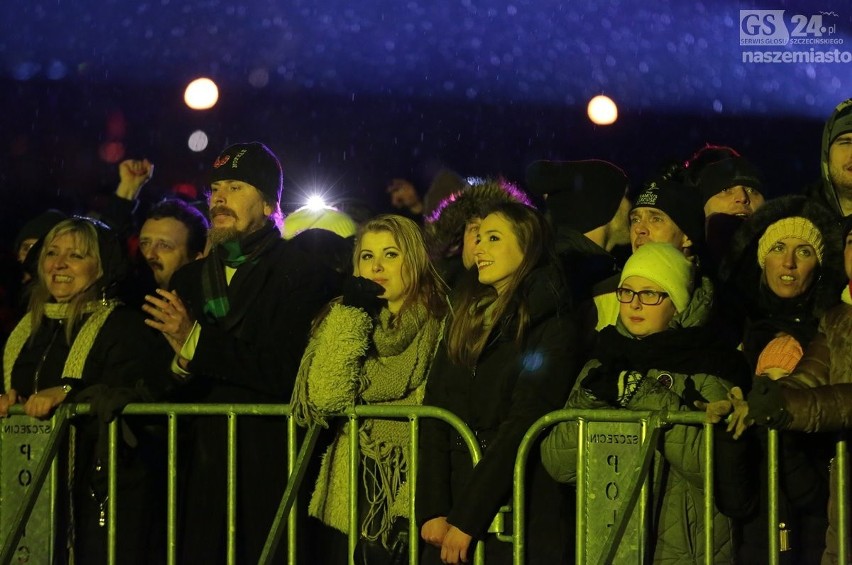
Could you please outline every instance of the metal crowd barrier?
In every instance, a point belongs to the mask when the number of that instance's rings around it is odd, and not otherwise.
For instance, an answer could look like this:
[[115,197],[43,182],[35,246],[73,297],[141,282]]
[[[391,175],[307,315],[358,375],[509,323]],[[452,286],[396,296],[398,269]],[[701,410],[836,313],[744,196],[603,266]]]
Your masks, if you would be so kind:
[[[713,426],[706,423],[702,412],[630,412],[618,410],[559,410],[546,415],[533,424],[522,440],[516,460],[511,508],[524,508],[525,490],[524,486],[528,458],[540,456],[532,451],[538,437],[549,428],[561,422],[577,420],[581,439],[595,423],[634,423],[641,427],[638,457],[623,496],[622,510],[610,529],[598,562],[611,563],[637,505],[641,509],[644,487],[661,427],[671,425],[700,425],[704,427],[703,472],[705,530],[703,543],[706,563],[713,563]],[[236,563],[236,529],[237,424],[240,416],[288,416],[287,451],[289,479],[261,557],[261,563],[268,563],[279,544],[285,524],[288,532],[287,562],[297,563],[296,533],[298,525],[295,497],[301,485],[306,465],[312,456],[318,430],[310,428],[298,447],[296,426],[289,414],[289,405],[205,404],[130,404],[122,411],[125,416],[163,416],[167,419],[168,469],[176,470],[178,458],[178,418],[184,416],[221,416],[227,418],[227,564]],[[481,451],[475,435],[457,416],[445,410],[428,406],[365,406],[355,406],[340,416],[349,419],[351,429],[356,429],[360,420],[366,418],[408,419],[410,430],[410,468],[407,482],[412,503],[409,525],[410,540],[419,540],[419,531],[414,517],[420,422],[421,418],[437,418],[452,426],[466,442],[473,465],[481,459]],[[0,531],[0,564],[12,562],[20,538],[73,416],[88,414],[88,405],[61,405],[52,420],[52,429],[41,459],[31,474],[25,494],[17,504],[14,521],[8,531]],[[846,440],[837,442],[835,465],[837,479],[839,564],[846,565],[849,516],[846,502],[848,498]],[[118,422],[109,424],[109,453],[107,549],[108,563],[116,563],[115,542],[120,523],[116,511],[116,479],[115,468],[118,437]],[[353,558],[358,532],[357,492],[360,449],[357,433],[350,433],[350,529],[348,533],[350,564]],[[768,564],[777,565],[780,555],[778,532],[778,496],[779,480],[777,465],[768,465],[769,499],[768,503],[770,540]],[[169,471],[167,482],[166,558],[169,565],[177,563],[177,475]],[[526,517],[523,512],[512,512],[512,534],[502,534],[502,514],[498,514],[489,530],[513,545],[513,563],[524,565]],[[586,526],[583,509],[588,502],[584,489],[578,487],[576,563],[586,564],[591,559],[585,538],[580,534]],[[578,485],[585,485],[584,464],[587,455],[582,440],[578,446]],[[769,430],[768,461],[778,460],[778,432]],[[484,543],[476,545],[473,564],[484,564]],[[409,563],[419,563],[418,543],[410,543]],[[0,500],[5,500],[3,512],[9,512],[10,501],[0,493]],[[12,416],[23,414],[20,407],[12,407]],[[640,522],[638,532],[640,540],[646,533]]]

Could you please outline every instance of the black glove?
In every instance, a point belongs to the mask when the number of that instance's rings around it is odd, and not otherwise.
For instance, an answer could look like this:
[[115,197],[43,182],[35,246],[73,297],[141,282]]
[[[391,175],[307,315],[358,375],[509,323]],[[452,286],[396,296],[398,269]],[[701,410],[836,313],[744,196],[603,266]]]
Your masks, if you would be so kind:
[[708,400],[702,396],[696,387],[692,376],[688,376],[685,381],[684,390],[681,396],[684,405],[690,410],[698,410],[695,403],[698,401],[706,404]]
[[753,418],[755,423],[764,425],[774,428],[783,428],[792,421],[791,415],[786,411],[781,386],[775,381],[767,377],[756,377],[752,389],[747,398],[749,409],[749,416]]
[[621,373],[627,369],[626,362],[618,358],[607,360],[600,366],[590,369],[582,382],[582,387],[599,400],[606,402],[612,405],[618,405],[620,396],[623,394]]
[[363,277],[350,276],[343,282],[343,289],[342,304],[348,306],[362,309],[372,317],[377,316],[383,306],[387,305],[387,300],[378,297],[386,291],[381,285]]

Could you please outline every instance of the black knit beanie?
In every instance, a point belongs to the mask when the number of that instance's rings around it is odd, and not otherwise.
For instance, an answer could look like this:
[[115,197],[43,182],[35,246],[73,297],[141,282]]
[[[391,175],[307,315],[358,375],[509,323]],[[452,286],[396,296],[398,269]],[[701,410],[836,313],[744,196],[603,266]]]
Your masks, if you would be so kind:
[[546,204],[554,226],[565,226],[583,233],[605,225],[612,220],[628,188],[629,182],[625,173],[618,166],[603,160],[561,161],[550,161],[543,160],[534,162],[527,167],[526,174],[527,187],[533,193],[540,195],[547,195]]
[[701,172],[698,179],[698,187],[703,200],[702,205],[714,196],[725,189],[740,185],[750,187],[764,193],[764,184],[760,172],[748,161],[741,157],[732,157],[709,164]]
[[17,235],[14,242],[14,249],[16,253],[23,242],[28,239],[36,239],[40,240],[57,224],[61,221],[67,218],[67,214],[55,209],[49,209],[25,223]]
[[700,195],[697,191],[674,180],[665,179],[655,181],[641,191],[633,201],[632,208],[646,207],[658,209],[667,214],[678,227],[682,231],[686,234],[695,246],[702,246],[704,239],[704,213]]
[[233,144],[228,147],[217,157],[208,176],[208,183],[224,180],[235,180],[244,182],[252,185],[263,193],[267,202],[278,204],[281,196],[283,177],[282,167],[278,159],[267,146],[259,142]]

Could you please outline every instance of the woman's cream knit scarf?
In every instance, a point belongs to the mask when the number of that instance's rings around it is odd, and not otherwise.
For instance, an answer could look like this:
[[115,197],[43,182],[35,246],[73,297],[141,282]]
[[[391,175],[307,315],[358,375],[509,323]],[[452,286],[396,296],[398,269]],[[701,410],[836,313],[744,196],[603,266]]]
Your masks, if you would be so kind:
[[[91,314],[83,324],[74,341],[69,352],[63,371],[62,376],[72,378],[82,378],[82,371],[91,348],[100,330],[108,317],[119,304],[118,300],[103,301],[92,301],[84,305],[82,310],[84,314]],[[4,390],[8,391],[11,387],[12,369],[19,355],[30,336],[32,331],[32,313],[28,312],[14,329],[7,341],[3,356],[4,378]],[[49,303],[44,306],[46,318],[63,320],[68,318],[69,308],[67,303]]]

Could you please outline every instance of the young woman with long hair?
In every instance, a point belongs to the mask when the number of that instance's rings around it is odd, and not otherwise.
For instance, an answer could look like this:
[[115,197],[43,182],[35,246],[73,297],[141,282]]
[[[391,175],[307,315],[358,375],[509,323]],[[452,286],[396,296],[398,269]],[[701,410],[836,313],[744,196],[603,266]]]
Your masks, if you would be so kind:
[[[420,228],[411,220],[395,215],[382,215],[367,222],[358,232],[353,259],[353,275],[344,284],[342,297],[335,299],[317,320],[301,364],[292,401],[293,413],[299,423],[329,426],[329,417],[357,404],[421,404],[424,394],[426,379],[443,330],[447,307],[446,288],[429,260]],[[362,420],[358,430],[362,460],[359,491],[359,540],[356,563],[392,563],[407,558],[409,500],[407,481],[409,469],[408,423],[377,419]],[[324,562],[344,562],[348,545],[344,534],[349,530],[349,433],[353,433],[348,422],[341,421],[323,459],[308,512],[330,528],[342,533],[329,533],[330,542],[319,548]]]
[[[511,563],[511,546],[486,533],[499,508],[510,500],[514,463],[520,441],[531,424],[545,413],[560,408],[573,384],[578,360],[568,292],[562,280],[551,234],[543,217],[531,207],[511,201],[483,211],[475,248],[476,269],[454,305],[453,319],[428,380],[425,403],[445,408],[461,417],[476,434],[482,449],[482,459],[474,468],[461,437],[441,421],[426,420],[422,426],[417,513],[424,545],[423,563],[457,563],[472,560],[475,540],[485,540],[487,563]],[[572,535],[565,516],[566,499],[559,487],[544,471],[538,458],[529,462],[528,487],[528,555],[530,563],[561,563],[566,560],[569,546],[565,539]]]

